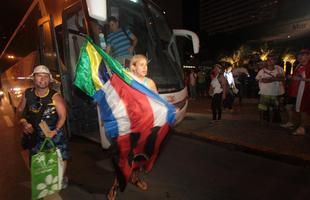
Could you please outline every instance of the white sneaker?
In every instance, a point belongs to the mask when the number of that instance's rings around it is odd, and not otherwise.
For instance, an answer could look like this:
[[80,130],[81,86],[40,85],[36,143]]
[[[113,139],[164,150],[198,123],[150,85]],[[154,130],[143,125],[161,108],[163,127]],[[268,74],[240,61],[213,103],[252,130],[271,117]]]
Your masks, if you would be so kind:
[[294,124],[290,122],[288,122],[284,124],[279,125],[282,127],[285,128],[293,128],[294,126]]

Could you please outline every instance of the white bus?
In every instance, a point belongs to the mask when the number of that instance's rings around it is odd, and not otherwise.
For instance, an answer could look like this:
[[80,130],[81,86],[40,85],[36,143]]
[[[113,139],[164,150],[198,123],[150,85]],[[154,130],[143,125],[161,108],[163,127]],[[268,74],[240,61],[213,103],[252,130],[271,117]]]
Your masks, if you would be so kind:
[[184,83],[184,78],[181,61],[177,47],[175,36],[185,36],[192,40],[194,52],[198,54],[199,44],[198,37],[193,32],[184,30],[171,30],[168,25],[161,9],[152,2],[147,0],[34,0],[10,39],[0,57],[0,65],[2,72],[1,78],[3,90],[13,106],[17,106],[22,91],[32,83],[25,78],[31,74],[33,67],[39,64],[44,64],[49,67],[54,76],[60,82],[60,89],[66,101],[68,108],[67,128],[70,134],[76,134],[98,139],[98,128],[99,126],[96,105],[72,84],[75,76],[75,68],[81,46],[84,39],[83,35],[88,34],[99,46],[99,30],[107,31],[107,16],[114,16],[119,19],[121,26],[131,30],[139,40],[135,52],[146,55],[150,61],[149,66],[149,76],[156,82],[160,95],[174,104],[180,111],[177,117],[177,121],[181,121],[185,114],[187,106],[187,89]]

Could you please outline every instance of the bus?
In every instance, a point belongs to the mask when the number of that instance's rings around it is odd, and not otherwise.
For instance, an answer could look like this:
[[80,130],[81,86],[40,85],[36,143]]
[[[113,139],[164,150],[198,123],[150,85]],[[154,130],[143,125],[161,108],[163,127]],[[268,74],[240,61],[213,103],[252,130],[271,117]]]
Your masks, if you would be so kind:
[[145,54],[150,59],[148,76],[156,82],[160,95],[175,105],[179,110],[177,118],[177,122],[181,121],[185,115],[188,102],[187,97],[187,89],[185,85],[181,59],[176,41],[176,36],[188,37],[192,43],[194,52],[199,53],[199,40],[196,34],[187,30],[172,30],[167,24],[164,13],[158,6],[151,1],[145,0],[33,0],[25,15],[12,35],[0,56],[1,76],[2,87],[5,94],[14,108],[18,105],[22,92],[32,84],[28,77],[36,65],[41,64],[47,65],[57,81],[53,86],[63,94],[68,110],[67,130],[69,134],[81,135],[96,141],[104,140],[97,132],[104,133],[104,129],[100,121],[97,108],[90,98],[85,95],[72,84],[75,76],[75,71],[80,49],[86,35],[90,36],[95,43],[100,46],[99,32],[107,33],[107,17],[113,16],[118,18],[122,27],[129,29],[139,39],[134,53]]

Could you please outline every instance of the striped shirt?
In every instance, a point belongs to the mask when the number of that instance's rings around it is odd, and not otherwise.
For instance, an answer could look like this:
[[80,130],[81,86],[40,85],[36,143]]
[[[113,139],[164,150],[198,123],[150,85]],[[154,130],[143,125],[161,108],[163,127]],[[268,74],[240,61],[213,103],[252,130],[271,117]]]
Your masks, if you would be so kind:
[[[111,45],[112,52],[112,56],[117,57],[130,55],[130,53],[128,51],[131,45],[131,42],[122,29],[117,30],[119,31],[109,33],[107,39],[107,43],[110,47]],[[127,29],[126,31],[128,36],[131,37],[132,37],[132,33],[131,31]]]

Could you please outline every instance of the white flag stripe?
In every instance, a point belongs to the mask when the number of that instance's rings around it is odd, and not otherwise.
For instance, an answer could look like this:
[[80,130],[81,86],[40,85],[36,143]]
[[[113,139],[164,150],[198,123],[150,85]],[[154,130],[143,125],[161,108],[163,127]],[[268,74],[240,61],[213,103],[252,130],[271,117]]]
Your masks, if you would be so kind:
[[131,128],[131,123],[130,123],[126,108],[123,102],[120,98],[118,94],[113,87],[110,82],[109,80],[104,86],[102,89],[106,95],[106,100],[113,113],[114,117],[117,121],[119,131],[119,135],[124,135],[130,133],[131,131],[130,126]]
[[[147,96],[149,102],[153,111],[154,121],[154,125],[152,126],[162,126],[167,122],[166,118],[167,119],[168,110],[165,106],[165,105],[159,102],[154,100],[151,98]],[[166,109],[161,109],[164,107]]]

